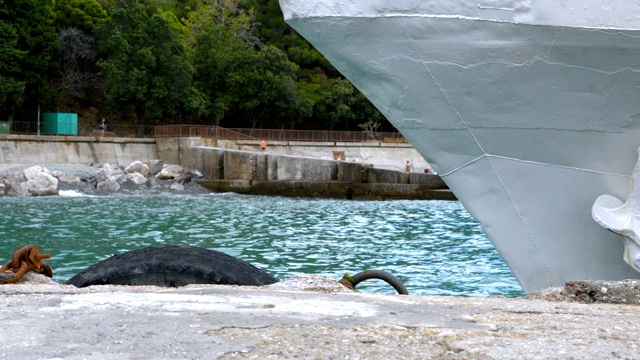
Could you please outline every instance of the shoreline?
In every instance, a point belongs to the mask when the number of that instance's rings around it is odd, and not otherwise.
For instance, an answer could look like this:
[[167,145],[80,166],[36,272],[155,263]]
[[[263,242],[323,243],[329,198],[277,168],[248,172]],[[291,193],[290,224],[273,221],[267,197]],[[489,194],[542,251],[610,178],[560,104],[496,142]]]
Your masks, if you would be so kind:
[[[154,179],[154,183],[152,187],[145,185],[136,185],[129,181],[123,184],[123,186],[117,190],[109,191],[96,189],[94,183],[96,174],[101,168],[101,164],[49,164],[45,165],[29,164],[0,164],[0,178],[9,177],[14,177],[31,167],[38,166],[45,168],[52,173],[57,172],[65,175],[78,177],[78,182],[64,182],[59,179],[61,176],[58,176],[58,197],[61,191],[74,191],[86,195],[110,196],[113,195],[143,195],[176,194],[191,195],[208,194],[212,192],[195,181],[189,181],[183,184],[184,188],[180,190],[174,190],[171,186],[174,180],[164,180]],[[46,196],[57,196],[55,195],[43,195]]]
[[438,175],[412,171],[407,173],[403,167],[407,158],[420,169],[430,166],[409,146],[385,146],[381,143],[343,143],[273,142],[267,152],[259,152],[258,142],[244,141],[236,143],[229,141],[213,141],[201,137],[147,139],[35,136],[12,135],[1,137],[0,163],[15,165],[0,165],[0,170],[28,163],[50,166],[57,164],[113,164],[124,168],[135,162],[162,161],[167,164],[176,164],[188,171],[199,171],[203,178],[197,180],[200,185],[214,192],[232,192],[261,195],[272,195],[323,198],[337,198],[370,200],[423,199],[456,200],[455,196]]

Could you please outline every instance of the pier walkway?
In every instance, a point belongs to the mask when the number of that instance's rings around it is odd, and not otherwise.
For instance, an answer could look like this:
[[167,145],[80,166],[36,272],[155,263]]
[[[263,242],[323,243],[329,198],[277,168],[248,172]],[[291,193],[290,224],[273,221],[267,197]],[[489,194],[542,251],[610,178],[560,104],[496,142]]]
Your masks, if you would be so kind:
[[81,289],[59,284],[10,284],[0,286],[0,315],[5,331],[0,347],[0,358],[27,359],[386,359],[634,359],[640,351],[640,308],[632,305],[570,303],[533,299],[482,298],[386,295],[345,292],[321,285],[313,290],[194,285],[182,288],[95,286]]

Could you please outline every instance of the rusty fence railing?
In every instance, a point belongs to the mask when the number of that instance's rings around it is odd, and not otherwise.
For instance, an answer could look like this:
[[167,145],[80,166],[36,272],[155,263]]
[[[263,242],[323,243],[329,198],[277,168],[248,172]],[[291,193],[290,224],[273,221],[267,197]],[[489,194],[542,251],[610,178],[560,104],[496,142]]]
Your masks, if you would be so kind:
[[[217,126],[179,124],[179,125],[144,126],[128,125],[112,125],[108,123],[104,136],[115,137],[148,138],[186,137],[197,137],[228,140],[249,140],[315,142],[368,142],[407,143],[406,139],[398,132],[381,132],[371,133],[360,131],[301,130],[269,129],[225,128]],[[62,124],[58,123],[56,127],[45,127],[42,123],[30,122],[14,122],[7,123],[11,126],[0,127],[0,134],[47,135],[62,135],[101,136],[99,126],[86,126],[75,124]]]
[[406,139],[398,132],[380,132],[372,133],[353,131],[306,130],[266,129],[230,128],[225,128],[214,126],[186,125],[164,125],[155,127],[155,137],[195,136],[199,137],[229,140],[255,140],[278,141],[321,142],[382,142],[407,143]]
[[[21,122],[15,121],[9,123],[4,132],[2,127],[0,127],[0,134],[33,135],[54,135],[67,136],[71,135],[86,136],[100,136],[101,132],[97,123],[95,126],[89,126],[72,123],[58,122],[51,126],[47,126],[42,122]],[[113,125],[107,123],[107,127],[105,132],[105,136],[115,137],[148,138],[154,138],[155,126]]]

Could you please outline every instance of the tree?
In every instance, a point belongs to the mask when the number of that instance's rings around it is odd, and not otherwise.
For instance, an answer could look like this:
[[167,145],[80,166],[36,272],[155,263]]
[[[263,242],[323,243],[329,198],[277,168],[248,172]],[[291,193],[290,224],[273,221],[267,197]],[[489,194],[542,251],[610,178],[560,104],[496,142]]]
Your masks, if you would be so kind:
[[318,67],[325,73],[332,77],[341,76],[325,57],[285,22],[278,0],[245,0],[246,6],[254,8],[256,13],[255,18],[260,25],[258,33],[260,37],[265,44],[272,45],[280,49],[286,53],[291,61],[295,63],[301,68],[301,72],[300,76],[305,78],[312,75]]
[[351,83],[344,79],[337,78],[329,81],[328,86],[324,89],[322,99],[316,102],[315,113],[325,127],[328,126],[331,131],[336,125],[343,121],[347,122],[356,117],[352,111],[351,107],[356,90]]
[[156,11],[158,15],[159,15],[168,21],[169,25],[174,32],[180,37],[181,41],[185,41],[189,36],[190,32],[188,27],[183,24],[176,16],[174,12],[168,10],[164,11],[158,8]]
[[[372,129],[374,133],[376,131],[392,132],[397,131],[395,128],[379,110],[374,106],[371,103],[362,93],[358,91],[352,104],[351,108],[355,115],[355,119],[360,122],[357,126],[364,129]],[[369,127],[372,125],[374,126],[373,128]]]
[[[19,64],[24,57],[25,53],[17,48],[18,36],[14,27],[3,19],[0,22],[0,104],[7,104],[7,102],[17,105],[21,105],[21,96],[24,92],[25,86],[25,81],[20,78],[20,71]],[[7,11],[0,7],[0,14]],[[2,111],[0,106],[0,114],[8,110]],[[1,115],[0,120],[4,120]]]
[[222,27],[249,46],[259,46],[261,43],[260,39],[256,36],[255,31],[258,24],[254,21],[254,10],[251,8],[245,9],[241,4],[241,0],[200,0],[201,3],[198,8],[188,14],[187,24],[191,29],[193,41],[197,35],[210,31],[214,31],[218,27]]
[[132,110],[135,114],[138,125],[170,123],[176,121],[182,113],[199,117],[205,110],[205,102],[200,93],[191,86],[193,70],[188,62],[183,44],[164,18],[157,14],[148,14],[142,5],[134,1],[122,0],[117,2],[110,19],[96,29],[100,51],[106,58],[97,62],[108,86],[107,101],[117,109]]
[[289,61],[286,55],[280,50],[272,46],[263,46],[248,59],[244,73],[244,78],[240,86],[236,86],[235,90],[239,92],[240,101],[238,111],[241,117],[251,121],[251,127],[256,127],[259,122],[267,124],[275,124],[283,127],[288,123],[292,123],[291,118],[297,107],[296,76],[298,69],[297,65]]
[[292,116],[299,117],[296,83],[297,66],[289,60],[283,52],[273,46],[266,46],[255,49],[236,36],[224,26],[216,25],[197,35],[194,51],[194,65],[196,69],[196,85],[202,92],[207,94],[212,107],[215,124],[233,127],[251,127],[289,123]]
[[55,95],[50,86],[49,80],[58,74],[58,66],[55,60],[58,51],[56,33],[52,25],[53,17],[51,0],[0,0],[0,49],[0,86],[3,90],[0,96],[0,119],[35,121],[39,105],[46,109],[55,107]]
[[243,78],[239,70],[242,59],[250,55],[246,46],[241,40],[236,38],[222,26],[216,26],[197,35],[195,39],[195,46],[193,62],[196,73],[194,85],[207,96],[211,114],[215,125],[219,125],[227,112],[232,107],[239,101],[238,95],[231,91],[227,91],[231,86],[231,81],[235,78]]
[[78,98],[83,98],[88,90],[93,89],[97,75],[94,68],[95,64],[96,52],[93,46],[95,41],[91,36],[85,34],[74,28],[65,28],[60,30],[58,35],[61,52],[61,66],[63,73],[63,77],[62,82],[58,89],[60,92],[65,93]]
[[102,7],[98,1],[94,0],[56,0],[55,7],[55,15],[56,15],[54,24],[58,27],[68,28],[71,27],[79,29],[86,33],[90,34],[93,31],[94,27],[104,22],[107,17],[107,13]]
[[298,78],[303,79],[307,84],[298,90],[305,94],[298,97],[312,99],[314,106],[313,116],[305,117],[305,127],[309,128],[324,129],[328,127],[333,129],[350,130],[355,129],[358,122],[365,122],[372,118],[381,123],[381,127],[390,131],[394,128],[366,98],[345,79],[330,63],[325,57],[288,25],[284,21],[278,0],[245,0],[244,5],[255,9],[255,19],[260,25],[258,32],[261,39],[265,44],[274,46],[282,50],[288,55],[289,59],[299,66]]

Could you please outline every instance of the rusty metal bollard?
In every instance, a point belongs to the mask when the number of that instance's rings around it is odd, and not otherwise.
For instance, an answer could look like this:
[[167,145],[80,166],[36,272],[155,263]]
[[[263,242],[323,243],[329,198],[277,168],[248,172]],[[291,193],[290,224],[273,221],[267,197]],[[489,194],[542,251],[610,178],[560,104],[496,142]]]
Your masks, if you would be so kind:
[[27,272],[32,271],[50,277],[54,276],[51,267],[42,260],[51,258],[51,254],[42,254],[40,250],[34,245],[28,245],[18,249],[13,255],[12,259],[1,267],[0,268],[0,284],[15,283],[19,281]]

